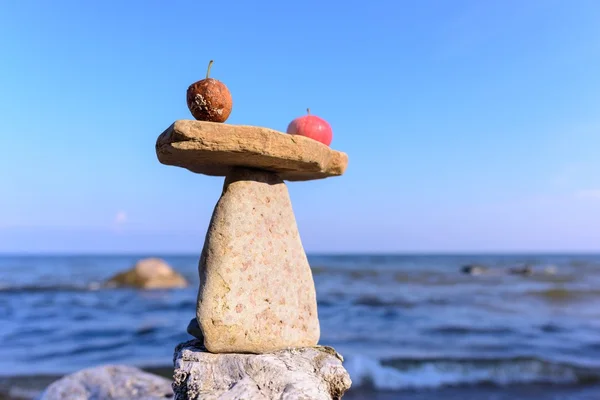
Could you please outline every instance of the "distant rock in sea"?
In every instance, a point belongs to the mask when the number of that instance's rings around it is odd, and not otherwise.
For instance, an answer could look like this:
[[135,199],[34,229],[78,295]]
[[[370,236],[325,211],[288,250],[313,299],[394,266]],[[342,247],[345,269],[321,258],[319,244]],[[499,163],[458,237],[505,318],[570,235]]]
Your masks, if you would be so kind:
[[38,400],[89,400],[112,399],[148,400],[169,399],[173,398],[172,382],[165,378],[148,373],[134,367],[119,365],[105,365],[82,370],[62,378],[49,385]]
[[531,276],[533,273],[533,268],[529,265],[525,265],[520,267],[510,268],[508,272],[513,275]]
[[558,268],[554,265],[549,265],[544,268],[544,273],[547,275],[556,275],[558,272]]
[[489,268],[485,266],[476,264],[470,264],[462,267],[461,270],[462,273],[472,275],[479,275],[484,274],[488,272]]
[[131,287],[145,289],[157,289],[180,288],[185,287],[189,284],[184,277],[178,273],[164,261],[158,258],[147,258],[139,261],[130,269],[120,273],[112,277],[106,281],[106,286],[111,287]]
[[494,268],[490,268],[486,266],[477,264],[469,264],[461,267],[461,272],[472,276],[486,275],[487,276],[503,276],[510,275],[531,276],[535,274],[538,275],[553,275],[557,274],[558,270],[555,266],[551,265],[544,268],[540,271],[536,272],[531,265],[527,264],[506,269]]

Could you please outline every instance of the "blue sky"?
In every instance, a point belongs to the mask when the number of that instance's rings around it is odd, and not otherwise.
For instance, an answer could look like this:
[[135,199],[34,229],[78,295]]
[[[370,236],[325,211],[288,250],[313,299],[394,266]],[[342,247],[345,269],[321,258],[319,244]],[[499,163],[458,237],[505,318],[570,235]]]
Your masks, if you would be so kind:
[[198,252],[223,181],[159,164],[154,151],[155,138],[175,120],[192,118],[185,104],[186,86],[204,77],[208,60],[215,59],[211,75],[227,84],[235,102],[228,123],[258,125],[282,130],[307,108],[330,122],[334,132],[332,147],[349,153],[349,167],[344,177],[288,184],[303,241],[308,252],[600,251],[600,4],[596,1],[373,1],[369,2],[195,1],[22,1],[0,5],[0,139],[0,252]]

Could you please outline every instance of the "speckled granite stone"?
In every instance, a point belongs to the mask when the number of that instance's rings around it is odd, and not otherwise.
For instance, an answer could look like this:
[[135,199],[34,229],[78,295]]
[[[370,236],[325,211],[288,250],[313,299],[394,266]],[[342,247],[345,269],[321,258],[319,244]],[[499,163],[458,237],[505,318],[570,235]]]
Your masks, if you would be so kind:
[[318,342],[320,331],[317,313],[316,296],[312,274],[301,242],[286,185],[276,174],[264,171],[236,168],[227,176],[222,195],[215,208],[207,234],[199,266],[201,284],[198,296],[197,319],[204,337],[204,344],[211,353],[263,353],[289,347],[315,346]]

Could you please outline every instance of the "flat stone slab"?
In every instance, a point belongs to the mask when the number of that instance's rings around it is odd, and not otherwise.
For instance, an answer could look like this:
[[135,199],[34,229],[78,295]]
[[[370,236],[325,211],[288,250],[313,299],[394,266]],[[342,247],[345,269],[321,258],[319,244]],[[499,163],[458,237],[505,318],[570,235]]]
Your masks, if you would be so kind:
[[156,144],[157,157],[162,164],[183,167],[193,172],[213,176],[226,176],[231,167],[243,167],[259,169],[278,173],[282,179],[290,181],[301,181],[319,179],[342,175],[347,167],[348,157],[345,153],[333,150],[324,144],[303,136],[293,135],[262,127],[237,125],[191,120],[179,120],[174,123],[158,137]]
[[314,346],[318,343],[320,332],[317,310],[316,294],[311,270],[301,242],[286,185],[277,174],[264,171],[236,168],[226,178],[222,195],[216,206],[208,229],[199,267],[200,281],[197,309],[197,319],[204,338],[204,344],[209,351],[216,353],[264,353],[288,347]]
[[213,354],[206,351],[200,341],[193,340],[181,344],[175,349],[174,362],[175,367],[173,388],[176,400],[193,400],[198,399],[211,400],[244,400],[248,399],[261,400],[275,399],[290,400],[308,399],[317,400],[340,400],[352,383],[349,375],[342,365],[343,358],[331,347],[319,346],[287,349],[267,354]]

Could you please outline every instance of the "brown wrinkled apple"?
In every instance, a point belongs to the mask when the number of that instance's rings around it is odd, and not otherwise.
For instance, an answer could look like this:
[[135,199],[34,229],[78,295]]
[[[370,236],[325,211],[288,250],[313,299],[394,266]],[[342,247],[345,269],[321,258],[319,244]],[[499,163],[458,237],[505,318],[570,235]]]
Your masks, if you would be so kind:
[[187,90],[187,105],[194,118],[201,121],[220,122],[225,122],[231,113],[232,107],[232,97],[226,85],[220,81],[209,77],[209,75],[213,60],[210,60],[205,78],[190,85]]

